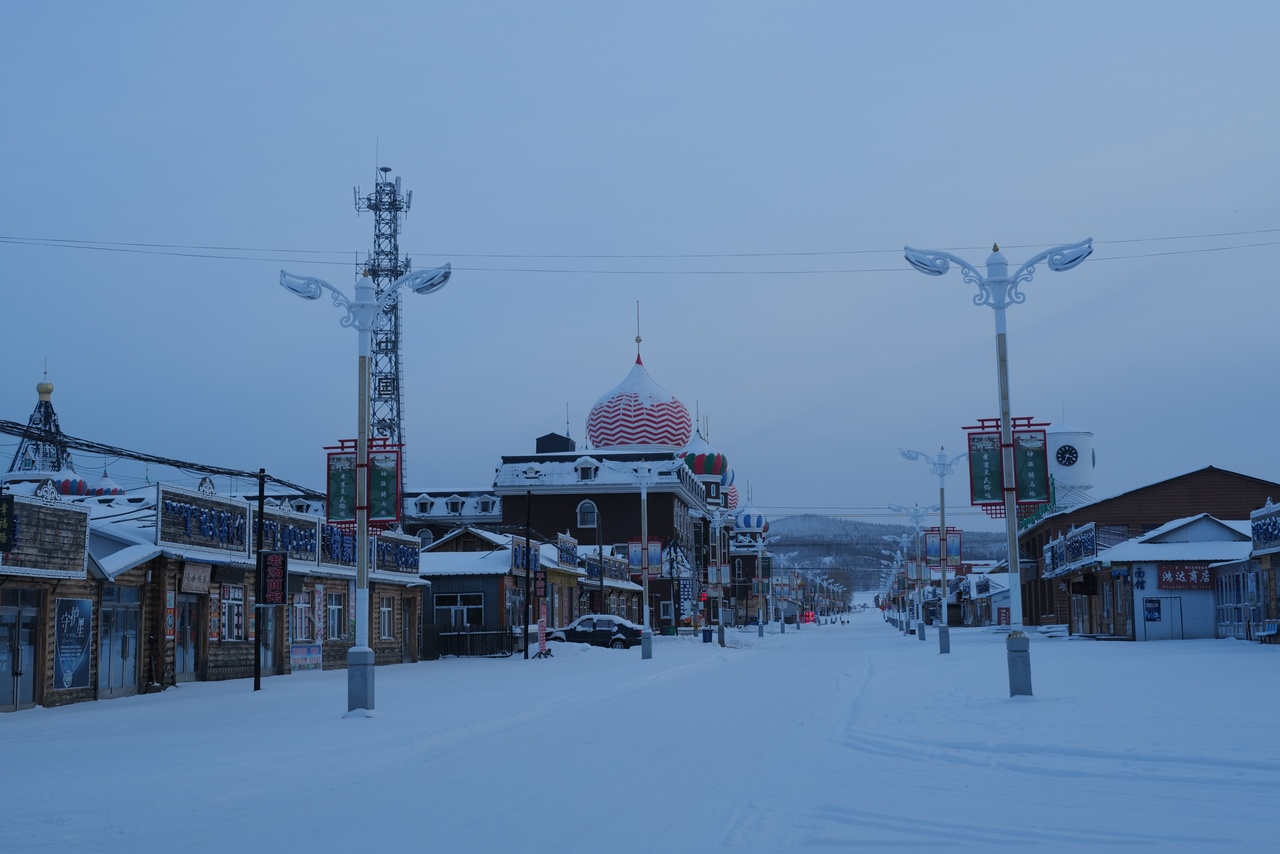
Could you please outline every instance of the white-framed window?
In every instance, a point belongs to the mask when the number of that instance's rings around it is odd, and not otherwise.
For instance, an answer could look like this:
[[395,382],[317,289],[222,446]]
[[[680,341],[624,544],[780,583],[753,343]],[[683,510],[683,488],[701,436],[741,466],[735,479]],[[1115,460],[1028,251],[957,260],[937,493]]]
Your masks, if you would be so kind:
[[591,463],[584,462],[578,466],[577,470],[580,481],[590,481],[596,478],[598,471],[598,467]]
[[672,601],[662,601],[660,604],[660,618],[666,620],[672,619]]
[[394,597],[388,596],[381,596],[379,602],[379,635],[381,639],[394,639]]
[[464,502],[462,498],[451,498],[446,501],[446,508],[448,513],[453,514],[461,514],[463,509]]
[[296,641],[314,641],[314,614],[310,592],[302,592],[293,595],[291,614],[291,640]]
[[222,616],[222,639],[229,641],[242,641],[246,639],[245,630],[245,588],[241,585],[222,585],[222,602],[221,606]]
[[434,501],[432,499],[425,497],[419,497],[415,502],[417,512],[421,515],[429,515],[434,505]]
[[478,510],[482,513],[490,513],[494,511],[496,502],[494,498],[486,496],[478,499]]
[[430,529],[424,528],[418,532],[418,536],[421,548],[425,548],[431,545],[434,541],[434,534]]
[[326,634],[328,640],[341,640],[345,638],[347,628],[346,623],[344,601],[344,593],[327,593],[326,626],[327,630]]
[[599,516],[597,507],[593,501],[588,500],[584,500],[577,507],[577,527],[582,528],[596,528],[599,521]]
[[435,594],[434,600],[436,623],[441,631],[480,630],[483,626],[483,593],[463,593],[461,594]]

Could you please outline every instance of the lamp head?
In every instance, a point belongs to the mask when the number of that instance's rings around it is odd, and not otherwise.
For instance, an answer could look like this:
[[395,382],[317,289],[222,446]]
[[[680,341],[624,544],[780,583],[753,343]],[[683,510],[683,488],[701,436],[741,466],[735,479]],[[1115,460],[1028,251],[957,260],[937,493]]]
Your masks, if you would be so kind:
[[279,283],[288,290],[298,296],[310,300],[316,300],[321,296],[323,284],[322,280],[312,277],[303,277],[292,275],[281,269]]
[[439,267],[423,271],[412,272],[399,279],[397,284],[402,284],[419,294],[430,294],[442,288],[448,281],[451,276],[451,265],[447,263]]
[[945,258],[908,247],[904,247],[904,258],[917,270],[930,276],[939,276],[945,274],[949,269],[949,261]]
[[1048,267],[1054,271],[1067,271],[1077,266],[1093,253],[1092,238],[1088,238],[1080,243],[1059,247],[1051,252],[1047,260]]

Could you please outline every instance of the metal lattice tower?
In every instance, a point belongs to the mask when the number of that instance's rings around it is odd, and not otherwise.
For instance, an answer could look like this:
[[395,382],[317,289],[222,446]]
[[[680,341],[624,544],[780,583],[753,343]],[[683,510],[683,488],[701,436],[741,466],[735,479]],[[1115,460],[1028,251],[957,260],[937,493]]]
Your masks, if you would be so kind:
[[[401,332],[398,297],[376,320],[372,331],[370,373],[370,436],[403,446],[404,442],[402,403]],[[376,183],[374,192],[361,198],[358,187],[354,189],[356,211],[372,211],[375,216],[374,247],[365,264],[362,274],[373,279],[377,298],[381,298],[392,283],[411,270],[410,258],[400,259],[398,237],[400,219],[411,207],[412,191],[402,194],[400,177],[389,180],[390,167],[380,167],[381,179]],[[401,495],[404,494],[404,458],[402,446]]]

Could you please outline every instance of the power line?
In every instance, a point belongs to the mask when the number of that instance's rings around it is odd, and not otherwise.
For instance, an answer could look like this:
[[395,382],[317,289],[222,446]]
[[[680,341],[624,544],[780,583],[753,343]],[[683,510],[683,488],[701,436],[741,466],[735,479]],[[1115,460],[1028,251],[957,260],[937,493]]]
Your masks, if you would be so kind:
[[[0,243],[37,247],[221,260],[286,263],[297,261],[298,257],[280,257],[245,253],[278,253],[293,255],[358,257],[358,253],[300,249],[145,243],[0,236]],[[730,270],[525,267],[455,266],[458,271],[490,273],[671,276],[746,275],[823,275],[909,272],[907,268],[896,264],[890,267],[811,269],[750,269]],[[664,260],[789,258],[887,254],[899,255],[901,248],[888,249],[859,249],[800,252],[651,254],[496,254],[436,252],[426,253],[427,257],[498,259],[614,260]],[[1175,249],[1093,258],[1095,262],[1232,251],[1280,245],[1279,239],[1219,247]],[[1096,245],[1128,245],[1186,240],[1237,237],[1278,233],[1280,229],[1257,230],[1094,241]],[[357,268],[361,263],[351,260],[329,260],[314,256],[307,263]],[[951,247],[944,251],[983,251],[986,247]],[[1038,244],[1010,245],[1005,248],[1034,248]]]

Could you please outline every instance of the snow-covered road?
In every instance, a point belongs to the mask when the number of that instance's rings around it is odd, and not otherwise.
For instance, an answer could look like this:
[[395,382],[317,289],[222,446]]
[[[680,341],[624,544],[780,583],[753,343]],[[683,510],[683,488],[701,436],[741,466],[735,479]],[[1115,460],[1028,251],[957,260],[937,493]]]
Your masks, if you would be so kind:
[[345,720],[345,672],[307,673],[265,680],[256,694],[248,681],[188,684],[166,693],[0,716],[0,755],[8,772],[0,821],[6,851],[210,851],[240,848],[315,852],[394,846],[403,850],[581,852],[736,850],[1074,850],[1158,849],[1164,851],[1262,850],[1275,838],[1274,808],[1280,792],[1280,744],[1274,722],[1280,648],[1224,640],[1126,644],[1035,638],[1031,647],[1036,697],[1008,699],[1003,638],[980,630],[952,630],[952,654],[939,656],[933,632],[922,643],[867,613],[839,623],[758,638],[755,630],[729,630],[727,649],[692,638],[656,638],[652,661],[629,652],[556,645],[553,659],[448,660],[378,669],[376,716]]

